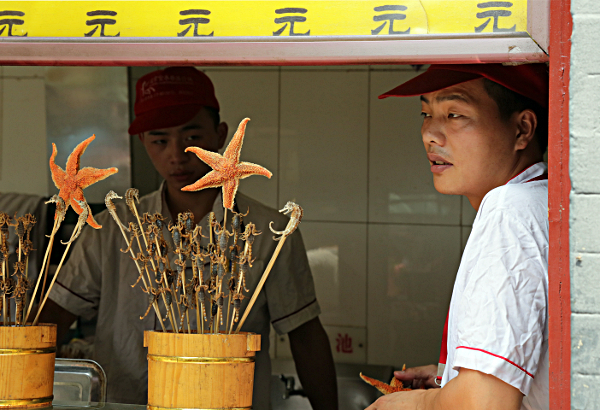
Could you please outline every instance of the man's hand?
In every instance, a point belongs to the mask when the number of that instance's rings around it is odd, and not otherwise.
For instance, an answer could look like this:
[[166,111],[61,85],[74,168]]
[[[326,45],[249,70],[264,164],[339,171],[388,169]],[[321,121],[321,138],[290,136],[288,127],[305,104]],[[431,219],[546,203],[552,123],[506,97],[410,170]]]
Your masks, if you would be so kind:
[[459,375],[446,384],[443,389],[434,389],[399,392],[387,395],[380,398],[366,410],[403,410],[407,409],[432,410],[442,409],[447,410],[520,410],[523,395],[518,389],[491,375],[477,371],[463,368],[459,371]]
[[440,388],[435,382],[437,374],[437,365],[427,365],[407,369],[404,371],[395,371],[393,376],[402,381],[405,387],[411,386],[413,389],[430,388]]

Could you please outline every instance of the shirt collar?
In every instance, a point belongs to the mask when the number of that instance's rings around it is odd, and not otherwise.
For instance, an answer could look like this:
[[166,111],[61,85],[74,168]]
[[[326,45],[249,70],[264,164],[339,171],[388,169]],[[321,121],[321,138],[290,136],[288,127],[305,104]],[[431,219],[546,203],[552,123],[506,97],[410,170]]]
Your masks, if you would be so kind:
[[506,185],[513,184],[517,184],[524,183],[532,179],[540,176],[548,172],[548,168],[546,163],[542,162],[537,162],[539,163],[534,164],[527,168],[507,182]]

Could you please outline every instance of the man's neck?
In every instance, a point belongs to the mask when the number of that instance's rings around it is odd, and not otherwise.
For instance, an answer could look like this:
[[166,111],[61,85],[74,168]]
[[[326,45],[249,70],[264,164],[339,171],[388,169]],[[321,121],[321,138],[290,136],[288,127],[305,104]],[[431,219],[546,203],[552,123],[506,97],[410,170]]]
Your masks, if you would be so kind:
[[183,192],[178,189],[172,187],[167,184],[165,195],[166,202],[172,217],[176,218],[179,213],[190,211],[194,214],[194,219],[197,223],[199,221],[212,210],[214,202],[219,192],[219,188],[210,188],[194,192]]
[[484,197],[488,192],[497,187],[504,185],[513,178],[515,177],[531,166],[544,160],[537,157],[533,158],[529,157],[530,158],[522,158],[515,165],[512,169],[505,173],[508,177],[504,177],[502,181],[495,184],[487,189],[483,192],[478,195],[466,195],[466,196],[472,206],[477,212],[479,208]]

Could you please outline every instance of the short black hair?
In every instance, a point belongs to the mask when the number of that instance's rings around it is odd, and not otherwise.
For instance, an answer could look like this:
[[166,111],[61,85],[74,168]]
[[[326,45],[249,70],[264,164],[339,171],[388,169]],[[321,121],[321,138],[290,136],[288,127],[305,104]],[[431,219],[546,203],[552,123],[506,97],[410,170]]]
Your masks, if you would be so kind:
[[522,111],[526,109],[530,109],[536,114],[537,120],[537,126],[535,132],[535,136],[542,154],[543,155],[546,151],[548,143],[548,109],[543,107],[536,102],[499,84],[484,77],[484,86],[488,94],[496,103],[499,109],[502,120],[508,120],[513,113]]
[[220,114],[218,109],[214,108],[215,107],[204,106],[205,109],[213,121],[215,129],[218,127],[221,121],[220,118]]

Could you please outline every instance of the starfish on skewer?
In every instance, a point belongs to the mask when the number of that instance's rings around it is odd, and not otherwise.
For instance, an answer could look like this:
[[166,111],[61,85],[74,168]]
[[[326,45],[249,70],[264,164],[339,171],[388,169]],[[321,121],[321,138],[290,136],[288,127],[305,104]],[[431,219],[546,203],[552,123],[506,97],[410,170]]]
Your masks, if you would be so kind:
[[[95,135],[93,135],[79,144],[68,157],[65,171],[55,164],[55,158],[57,154],[56,144],[52,144],[53,150],[49,162],[53,180],[56,186],[59,190],[59,195],[64,201],[67,207],[70,205],[80,216],[83,210],[79,203],[83,203],[89,209],[88,205],[83,194],[83,189],[118,172],[118,168],[99,169],[91,167],[85,167],[80,170],[80,159],[89,144],[95,139]],[[102,228],[94,219],[90,210],[86,222],[95,229]]]
[[224,208],[233,209],[234,200],[239,184],[239,180],[246,178],[252,175],[262,175],[270,178],[273,174],[265,168],[256,164],[239,161],[246,125],[250,118],[245,118],[240,124],[230,143],[227,147],[223,155],[196,147],[190,147],[186,148],[186,152],[190,151],[196,154],[199,158],[213,169],[200,179],[193,184],[183,187],[181,191],[196,191],[207,188],[212,188],[222,186]]
[[391,384],[387,384],[378,380],[371,378],[360,373],[360,377],[367,383],[371,385],[385,395],[388,394],[403,391],[408,391],[413,390],[410,388],[405,388],[400,380],[394,377],[393,377],[390,383]]

